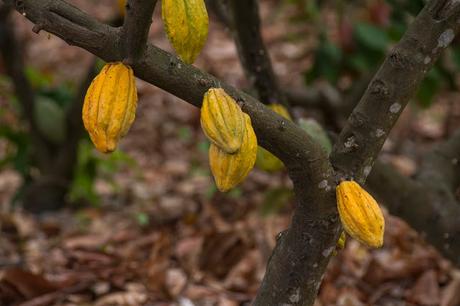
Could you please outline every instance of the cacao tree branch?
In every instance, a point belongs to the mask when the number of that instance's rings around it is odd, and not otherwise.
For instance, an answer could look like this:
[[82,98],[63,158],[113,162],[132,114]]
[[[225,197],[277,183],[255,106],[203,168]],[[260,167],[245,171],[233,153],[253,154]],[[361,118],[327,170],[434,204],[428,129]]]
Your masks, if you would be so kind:
[[235,0],[228,2],[232,13],[233,27],[232,27],[240,59],[246,73],[246,75],[252,86],[257,90],[259,99],[263,104],[278,103],[285,104],[286,102],[283,92],[279,90],[279,87],[274,73],[269,55],[262,38],[260,26],[259,6],[257,0]]
[[392,50],[370,83],[360,102],[352,112],[345,127],[340,134],[331,156],[332,163],[338,172],[340,177],[353,178],[362,183],[370,172],[374,162],[394,124],[423,79],[441,53],[452,41],[460,28],[460,2],[451,0],[431,0],[419,14],[402,39]]
[[122,32],[123,50],[127,64],[131,64],[139,58],[145,50],[153,13],[157,0],[128,0],[126,6],[126,10]]
[[[302,129],[268,109],[252,97],[228,85],[191,65],[187,65],[175,56],[152,45],[148,44],[145,52],[133,66],[136,76],[167,91],[172,94],[200,108],[203,95],[210,87],[222,87],[242,105],[243,110],[251,116],[260,144],[277,155],[288,163],[293,160],[295,165],[298,157],[292,156],[292,152],[307,156],[315,156],[315,152],[321,154],[321,148],[312,141]],[[123,59],[123,55],[119,46],[121,42],[121,29],[111,27],[97,21],[72,5],[60,0],[26,0],[19,2],[12,0],[1,0],[7,4],[14,5],[17,10],[42,29],[61,38],[70,44],[78,46],[100,57],[106,61],[115,61]]]

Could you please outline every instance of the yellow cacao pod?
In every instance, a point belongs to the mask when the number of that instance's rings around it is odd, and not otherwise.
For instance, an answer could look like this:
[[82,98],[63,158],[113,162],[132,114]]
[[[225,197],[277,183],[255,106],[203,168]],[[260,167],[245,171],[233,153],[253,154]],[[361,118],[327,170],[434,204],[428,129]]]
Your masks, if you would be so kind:
[[382,246],[384,233],[384,218],[381,209],[373,197],[368,193],[357,183],[353,181],[342,181],[336,189],[337,202],[339,215],[344,228],[348,234],[360,242],[370,247],[378,248]]
[[292,119],[288,111],[282,104],[277,103],[273,103],[268,106],[268,107],[276,113],[289,120],[292,121]]
[[204,0],[162,0],[162,16],[167,36],[177,53],[184,62],[192,64],[201,51],[206,41],[208,33],[208,16]]
[[127,133],[134,120],[137,104],[137,93],[133,71],[130,67],[120,62],[115,62],[106,64],[92,82],[87,91],[84,102],[82,116],[84,126],[96,148],[103,153],[107,153],[115,150],[119,139]]
[[255,162],[257,150],[257,139],[252,126],[250,118],[247,114],[244,114],[246,122],[246,126],[242,144],[239,150],[233,154],[228,154],[217,146],[212,143],[209,150],[210,167],[217,186],[220,191],[225,192],[231,189],[243,181],[253,167]]
[[[281,160],[268,151],[261,147],[258,148],[256,163],[256,166],[261,169],[268,172],[275,172],[281,170],[284,166]],[[287,119],[293,121],[287,110],[283,105],[277,103],[274,103],[267,106],[276,113]]]
[[231,154],[239,150],[242,144],[245,131],[245,121],[244,114],[234,99],[230,96],[221,88],[211,88],[205,93],[201,110],[201,125],[205,134],[210,140],[215,145],[225,152]]

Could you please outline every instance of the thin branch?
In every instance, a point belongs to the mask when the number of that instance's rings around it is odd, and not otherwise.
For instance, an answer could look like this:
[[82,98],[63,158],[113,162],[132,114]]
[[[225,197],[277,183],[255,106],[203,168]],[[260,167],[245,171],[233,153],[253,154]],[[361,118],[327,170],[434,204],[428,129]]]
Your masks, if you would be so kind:
[[50,158],[51,146],[40,133],[36,125],[34,110],[35,108],[35,94],[24,72],[25,68],[23,62],[22,51],[14,35],[14,26],[9,17],[10,12],[12,7],[8,5],[4,5],[0,7],[0,54],[3,58],[3,60],[7,73],[11,79],[24,116],[29,125],[29,129],[32,136],[33,148],[36,154],[34,155],[37,160],[38,165],[44,167],[49,166],[51,161]]
[[259,100],[266,104],[275,103],[286,103],[284,95],[280,90],[274,73],[269,55],[262,38],[260,26],[261,23],[259,13],[259,8],[257,0],[234,0],[229,2],[232,14],[233,24],[233,30],[240,58],[246,73],[247,78],[258,92]]
[[124,52],[127,64],[131,64],[140,58],[145,50],[149,31],[152,20],[152,16],[157,0],[128,0],[126,6],[126,12],[122,32],[122,36],[123,52]]
[[[428,3],[415,20],[399,43],[392,50],[370,83],[360,102],[349,117],[347,124],[340,134],[331,156],[332,163],[338,172],[340,177],[351,178],[363,183],[370,172],[373,164],[392,128],[410,99],[427,73],[432,67],[441,53],[451,42],[460,29],[460,5],[457,1],[449,0],[433,0]],[[448,15],[444,15],[446,6],[450,8]]]

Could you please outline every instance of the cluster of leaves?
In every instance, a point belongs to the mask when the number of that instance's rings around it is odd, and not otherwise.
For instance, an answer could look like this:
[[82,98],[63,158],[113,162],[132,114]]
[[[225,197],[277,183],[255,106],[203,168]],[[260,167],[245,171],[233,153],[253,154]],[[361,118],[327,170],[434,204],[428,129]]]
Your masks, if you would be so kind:
[[[420,0],[409,1],[393,0],[370,0],[361,2],[329,1],[316,1],[290,0],[290,2],[302,8],[302,23],[306,20],[317,25],[318,45],[314,52],[314,62],[311,69],[305,73],[305,79],[308,84],[319,79],[324,79],[340,88],[340,82],[343,78],[360,79],[375,71],[382,61],[387,52],[402,36],[415,15],[424,7],[424,1]],[[441,89],[455,90],[454,71],[460,68],[460,48],[454,46],[443,60],[439,61],[424,80],[417,94],[417,101],[421,107],[429,107],[433,101],[434,96]],[[325,21],[324,12],[334,10],[337,17],[337,29],[332,30],[324,27]]]

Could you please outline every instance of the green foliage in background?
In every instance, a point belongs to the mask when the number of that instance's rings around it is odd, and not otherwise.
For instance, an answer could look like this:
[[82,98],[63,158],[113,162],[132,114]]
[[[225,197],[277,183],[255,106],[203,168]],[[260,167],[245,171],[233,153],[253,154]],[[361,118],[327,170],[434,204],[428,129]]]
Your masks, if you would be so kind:
[[[58,147],[66,141],[67,128],[66,115],[73,103],[77,84],[69,83],[60,83],[55,86],[52,75],[42,73],[35,69],[28,67],[25,72],[27,77],[31,84],[36,95],[35,103],[34,116],[39,132],[52,144]],[[13,86],[8,78],[0,75],[0,87],[2,95],[9,104],[7,110],[0,108],[0,140],[4,141],[6,145],[5,153],[0,157],[0,168],[11,167],[21,174],[26,185],[31,179],[31,172],[36,166],[31,150],[31,137],[20,118],[22,117],[22,110],[12,90]],[[115,191],[117,187],[111,176],[125,166],[136,167],[136,162],[126,154],[119,150],[110,155],[102,155],[95,151],[87,136],[79,142],[77,160],[74,171],[74,176],[69,195],[70,201],[83,201],[95,204],[99,204],[99,198],[94,189],[94,183],[97,176],[101,176],[107,179]],[[8,110],[8,116],[15,116],[19,125],[13,126],[2,119]],[[23,188],[18,191],[16,199],[20,199]]]
[[[410,1],[396,0],[341,1],[343,0],[326,1],[288,0],[288,4],[295,5],[302,11],[300,21],[297,17],[294,22],[309,22],[315,25],[318,45],[313,49],[313,63],[311,69],[305,72],[305,80],[307,84],[320,80],[325,80],[336,86],[341,87],[340,81],[346,78],[351,79],[351,84],[376,70],[382,62],[385,56],[395,43],[400,39],[410,23],[426,3],[422,0],[414,0]],[[454,46],[435,66],[422,83],[415,99],[421,107],[429,107],[432,103],[436,94],[442,89],[455,90],[454,74],[460,67],[460,48]],[[326,12],[334,11],[337,17],[337,29],[327,28]],[[345,92],[351,88],[342,86]],[[331,33],[336,33],[335,38],[331,38]]]

